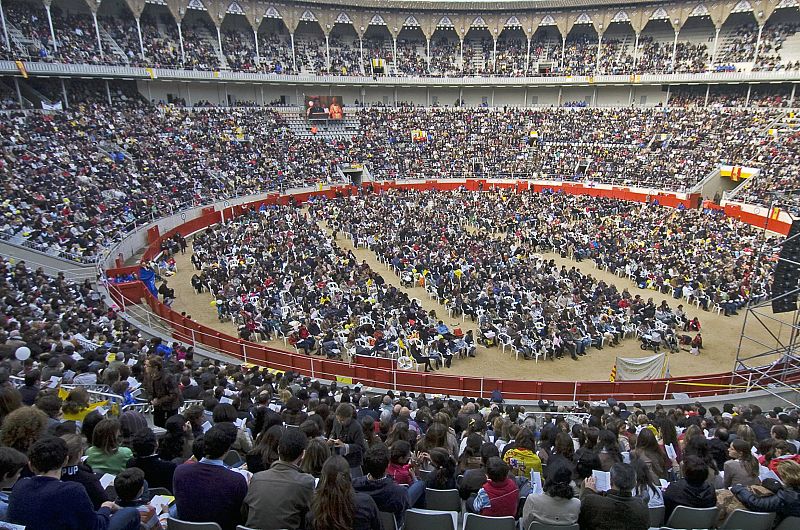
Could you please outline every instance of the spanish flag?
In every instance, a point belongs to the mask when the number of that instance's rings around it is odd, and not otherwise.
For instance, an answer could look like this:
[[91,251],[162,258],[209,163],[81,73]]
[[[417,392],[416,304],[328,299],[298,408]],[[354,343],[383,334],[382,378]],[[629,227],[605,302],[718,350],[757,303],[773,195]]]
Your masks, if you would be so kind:
[[770,213],[769,218],[772,220],[778,220],[781,210],[781,209],[777,207],[773,207]]
[[609,377],[609,381],[611,382],[615,382],[616,378],[617,368],[615,363],[612,367],[611,372]]
[[15,63],[18,69],[18,70],[24,79],[28,79],[29,76],[26,68],[23,61],[19,60],[16,60]]

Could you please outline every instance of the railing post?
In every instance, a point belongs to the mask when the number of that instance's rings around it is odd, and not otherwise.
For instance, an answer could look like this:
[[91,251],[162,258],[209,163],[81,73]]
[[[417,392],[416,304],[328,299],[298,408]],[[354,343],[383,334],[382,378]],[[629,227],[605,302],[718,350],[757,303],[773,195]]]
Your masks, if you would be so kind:
[[481,377],[480,382],[480,397],[483,398],[484,394],[484,379],[485,378]]
[[393,388],[392,388],[396,393],[397,389],[396,376],[397,371],[396,369],[396,365],[393,365],[392,369],[393,381]]
[[577,382],[576,380],[573,384],[573,392],[572,401],[575,402],[578,400],[576,398],[577,394]]
[[195,330],[193,329],[191,329],[191,339],[193,347],[195,344],[196,346]]
[[747,388],[746,392],[747,391],[748,393],[751,389],[751,385],[752,381],[753,373],[751,370],[748,375]]
[[667,399],[668,391],[670,382],[671,381],[667,380],[665,386],[663,397],[662,399],[665,400]]
[[314,359],[315,358],[311,357],[311,378],[314,379],[315,377],[314,363]]
[[[244,363],[247,363],[247,341],[243,342],[243,349]],[[313,367],[313,362],[312,365]]]

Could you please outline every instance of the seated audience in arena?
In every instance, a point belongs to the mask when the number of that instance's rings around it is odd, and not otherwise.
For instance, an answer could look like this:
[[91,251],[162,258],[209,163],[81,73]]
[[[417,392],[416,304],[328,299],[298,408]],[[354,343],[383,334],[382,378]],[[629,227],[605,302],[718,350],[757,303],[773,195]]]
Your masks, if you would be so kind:
[[391,477],[386,474],[390,459],[389,449],[384,444],[376,444],[369,448],[364,455],[364,461],[362,465],[364,476],[353,478],[353,485],[356,492],[368,494],[375,502],[380,512],[393,512],[400,525],[403,520],[403,515],[406,510],[416,504],[418,500],[424,496],[425,490],[425,482],[419,480],[407,488],[397,485]]
[[491,457],[487,463],[486,472],[488,480],[483,485],[472,502],[467,501],[467,508],[474,513],[482,515],[499,517],[510,516],[516,516],[519,498],[519,489],[515,481],[509,477],[510,467],[499,457]]
[[131,445],[134,456],[126,464],[127,468],[138,468],[143,472],[149,488],[161,488],[172,489],[174,472],[177,466],[174,462],[162,460],[157,452],[158,442],[154,433],[150,428],[145,428],[138,431],[134,436]]
[[104,473],[115,475],[125,468],[127,462],[132,458],[133,454],[130,448],[119,446],[120,428],[118,420],[111,418],[105,418],[98,423],[93,432],[92,444],[86,451],[86,464],[90,465],[95,472]]
[[297,428],[286,428],[282,434],[278,446],[279,459],[271,465],[269,469],[256,473],[251,480],[244,502],[247,526],[255,528],[305,528],[307,515],[311,506],[315,484],[315,478],[301,471],[299,465],[304,455],[308,442],[306,435]]
[[782,486],[774,480],[770,481],[769,489],[775,494],[766,496],[757,495],[750,489],[744,485],[736,484],[731,487],[731,491],[744,505],[746,509],[759,512],[776,513],[778,517],[778,522],[785,517],[800,517],[800,463],[789,460],[782,462],[778,465],[779,475],[783,482]]
[[13,448],[0,447],[0,522],[8,520],[6,518],[8,508],[9,496],[5,490],[10,490],[18,480],[23,469],[27,467],[28,461],[27,456]]
[[555,463],[553,470],[548,463],[548,476],[543,485],[543,493],[531,493],[526,499],[522,514],[522,528],[528,528],[533,521],[549,525],[568,525],[577,523],[581,510],[581,502],[575,495],[572,485],[572,469],[562,463]]
[[136,467],[129,467],[118,474],[115,478],[113,483],[117,498],[116,503],[122,507],[135,507],[139,515],[142,528],[149,530],[163,530],[158,516],[162,513],[168,511],[168,506],[153,506],[147,502],[142,498],[145,487],[145,473],[140,469]]
[[59,438],[48,436],[34,442],[29,454],[31,471],[36,475],[16,482],[10,497],[7,518],[9,522],[21,525],[30,530],[51,530],[55,528],[66,530],[135,530],[139,528],[140,518],[135,508],[122,508],[113,502],[106,501],[96,512],[84,488],[80,485],[59,480],[61,475],[62,468],[68,462],[68,452],[67,443]]
[[342,456],[332,455],[323,465],[321,477],[311,504],[309,528],[317,530],[380,530],[382,526],[375,501],[369,494],[354,491],[350,476],[350,465]]
[[628,464],[619,463],[612,466],[610,473],[610,491],[602,493],[596,491],[595,486],[596,482],[594,476],[586,479],[581,499],[579,522],[581,529],[596,530],[646,530],[649,526],[649,513],[647,505],[640,499],[631,495],[636,483],[636,477],[634,469]]
[[186,521],[203,522],[216,522],[225,530],[234,530],[236,526],[243,523],[241,511],[241,507],[247,491],[247,481],[243,475],[226,468],[222,460],[232,445],[235,435],[221,426],[212,426],[203,438],[203,457],[196,463],[188,463],[180,465],[175,469],[173,487],[178,517]]
[[704,508],[716,506],[716,493],[713,485],[708,482],[709,470],[707,463],[698,456],[687,456],[682,462],[681,467],[684,478],[671,483],[664,492],[665,520],[667,520],[677,506],[684,506],[696,508]]

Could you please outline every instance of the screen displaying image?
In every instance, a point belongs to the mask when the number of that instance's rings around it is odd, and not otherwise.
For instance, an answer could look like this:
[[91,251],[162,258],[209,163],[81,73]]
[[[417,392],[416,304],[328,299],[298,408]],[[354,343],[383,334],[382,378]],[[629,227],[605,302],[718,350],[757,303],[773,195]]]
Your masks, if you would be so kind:
[[343,104],[341,96],[306,96],[305,101],[305,115],[308,120],[321,120],[326,119],[335,120],[339,120],[343,119]]

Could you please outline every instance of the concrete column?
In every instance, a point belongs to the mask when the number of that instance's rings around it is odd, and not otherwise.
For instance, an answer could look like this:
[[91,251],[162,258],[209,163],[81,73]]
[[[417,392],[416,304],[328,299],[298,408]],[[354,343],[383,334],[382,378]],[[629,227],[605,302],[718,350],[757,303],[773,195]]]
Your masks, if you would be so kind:
[[2,27],[4,35],[4,39],[7,49],[11,51],[10,39],[9,39],[4,11],[2,5],[2,0],[0,0],[0,22],[2,23]]
[[565,54],[566,40],[566,36],[562,36],[562,49],[561,56],[560,67],[563,71],[564,66]]
[[137,33],[140,46],[140,56],[143,61],[145,58],[145,53],[143,44],[143,40],[140,22],[140,18],[136,17],[135,19],[137,28]]
[[603,33],[598,33],[598,45],[596,58],[596,62],[595,73],[598,74],[600,73],[600,63],[602,52],[602,43]]
[[98,49],[102,58],[104,56],[98,22],[96,13],[92,12],[93,21],[95,29],[97,41]]
[[635,38],[634,52],[633,59],[633,66],[634,70],[636,69],[638,61],[639,48],[638,47],[639,45],[640,33],[636,31]]
[[525,65],[525,74],[527,77],[529,70],[530,58],[531,40],[530,36],[527,40],[526,58]]
[[62,94],[63,98],[62,107],[64,109],[68,108],[68,96],[65,81],[62,77],[61,82]]
[[293,68],[296,74],[298,71],[296,61],[296,55],[294,38],[294,34],[293,31],[290,35],[291,48],[292,58]]
[[673,47],[671,59],[671,65],[673,74],[676,70],[675,64],[677,47],[678,38],[679,34],[679,30],[676,29],[673,43]]
[[713,69],[716,62],[716,58],[718,45],[718,40],[721,28],[722,27],[715,27],[715,35],[712,54],[709,69]]
[[759,54],[762,35],[764,24],[759,24],[758,32],[757,36],[757,40],[754,53],[753,59],[754,67]]
[[180,46],[181,52],[181,57],[182,63],[186,63],[185,54],[184,44],[183,40],[182,35],[181,23],[178,22],[177,25]]
[[256,57],[259,66],[261,61],[260,56],[259,46],[258,39],[258,34],[257,30],[253,29],[254,37]]
[[58,53],[58,49],[52,20],[51,11],[50,5],[45,4],[45,8],[48,20],[49,27],[51,36],[53,43],[53,50],[54,54]]

